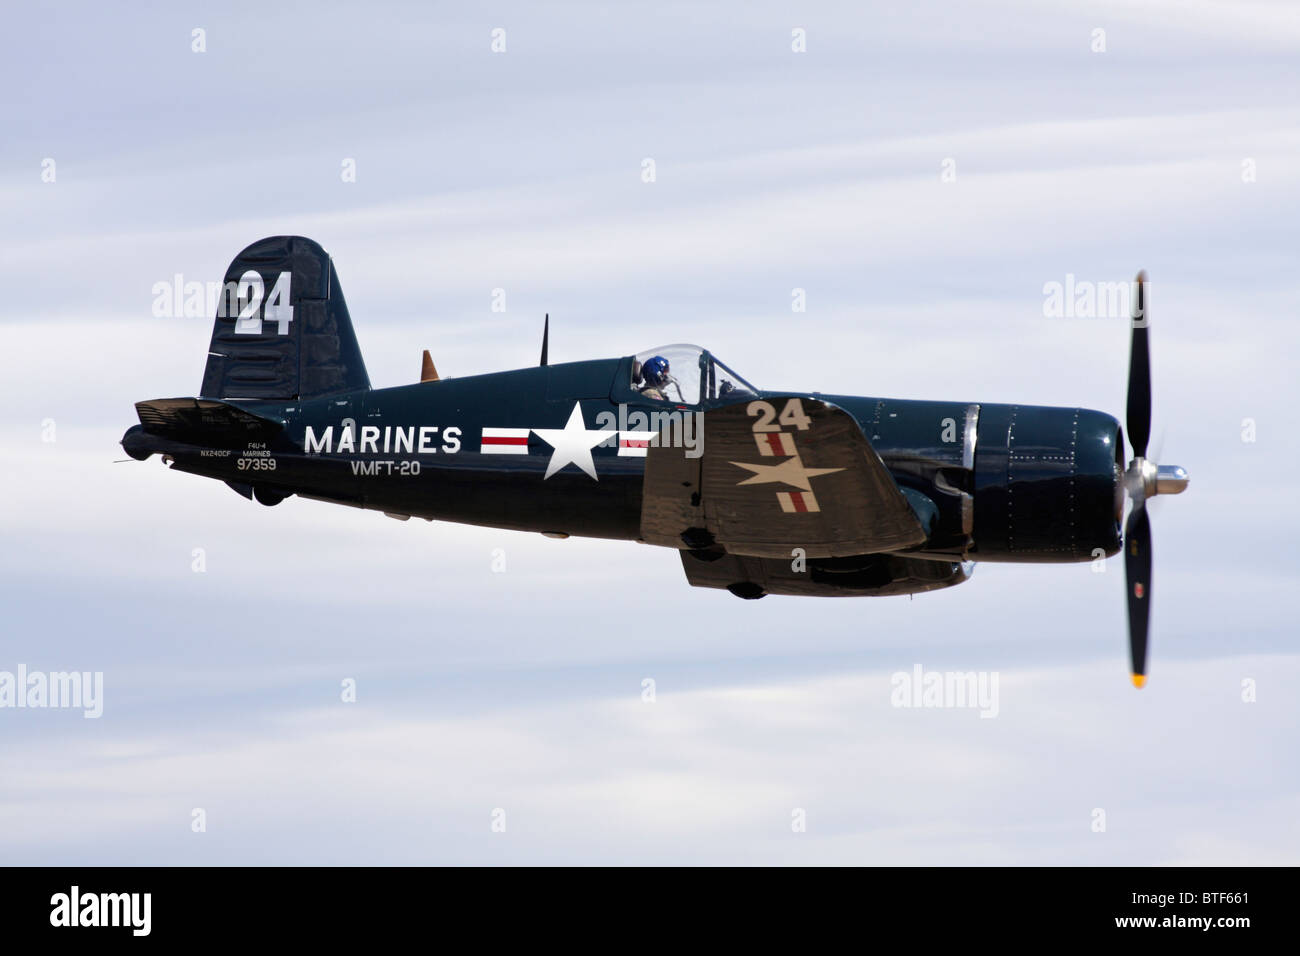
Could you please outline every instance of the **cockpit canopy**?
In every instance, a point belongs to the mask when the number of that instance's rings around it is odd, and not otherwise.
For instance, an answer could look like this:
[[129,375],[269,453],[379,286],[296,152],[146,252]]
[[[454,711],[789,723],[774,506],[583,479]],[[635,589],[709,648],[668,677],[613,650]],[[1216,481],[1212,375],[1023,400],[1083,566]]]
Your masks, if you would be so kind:
[[[690,405],[757,394],[756,389],[701,347],[688,344],[673,344],[637,353],[631,365],[631,389],[648,400]],[[664,359],[668,367],[666,376],[661,377],[662,364],[653,359]]]

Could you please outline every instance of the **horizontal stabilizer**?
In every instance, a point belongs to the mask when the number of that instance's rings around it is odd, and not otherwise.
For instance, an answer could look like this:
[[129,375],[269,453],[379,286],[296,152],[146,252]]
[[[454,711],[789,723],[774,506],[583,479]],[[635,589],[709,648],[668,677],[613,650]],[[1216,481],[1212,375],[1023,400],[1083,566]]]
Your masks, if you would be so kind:
[[285,427],[282,421],[263,417],[222,401],[189,397],[151,400],[136,403],[136,410],[145,432],[178,441],[202,441],[210,445],[218,438],[249,439],[271,439]]

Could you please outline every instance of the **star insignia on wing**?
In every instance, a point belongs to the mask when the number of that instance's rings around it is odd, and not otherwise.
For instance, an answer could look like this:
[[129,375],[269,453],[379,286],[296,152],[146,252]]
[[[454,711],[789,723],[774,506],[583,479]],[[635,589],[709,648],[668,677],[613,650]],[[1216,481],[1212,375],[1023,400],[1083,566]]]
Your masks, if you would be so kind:
[[810,478],[845,470],[845,468],[810,468],[803,466],[800,456],[796,455],[779,464],[770,465],[731,461],[731,464],[753,472],[751,476],[737,483],[743,485],[769,483],[783,483],[805,491],[811,491]]

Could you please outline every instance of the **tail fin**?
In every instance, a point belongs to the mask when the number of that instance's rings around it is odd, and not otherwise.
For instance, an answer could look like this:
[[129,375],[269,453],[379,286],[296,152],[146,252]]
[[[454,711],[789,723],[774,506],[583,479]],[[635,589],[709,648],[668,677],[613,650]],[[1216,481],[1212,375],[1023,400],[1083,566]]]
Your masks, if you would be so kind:
[[315,241],[299,236],[276,236],[257,241],[241,251],[228,268],[213,331],[200,396],[217,399],[307,399],[371,388],[336,272],[329,256]]

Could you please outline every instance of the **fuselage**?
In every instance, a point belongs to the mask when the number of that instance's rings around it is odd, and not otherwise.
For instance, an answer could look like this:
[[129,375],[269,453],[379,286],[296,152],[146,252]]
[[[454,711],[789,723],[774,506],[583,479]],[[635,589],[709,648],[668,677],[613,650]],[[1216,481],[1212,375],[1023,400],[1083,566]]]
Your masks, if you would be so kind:
[[[632,387],[632,357],[545,366],[389,388],[361,390],[303,401],[235,400],[237,406],[284,425],[271,439],[190,444],[132,428],[123,441],[131,454],[160,453],[170,457],[173,468],[222,480],[267,504],[294,494],[391,514],[551,534],[640,540],[645,440],[670,424],[688,441],[707,442],[701,413],[721,405],[799,393],[747,392],[693,405],[650,400]],[[1119,550],[1120,427],[1112,416],[1086,409],[962,402],[922,401],[801,393],[838,406],[852,415],[919,515],[933,508],[932,533],[916,555],[997,561],[1079,561]],[[561,450],[549,440],[568,426],[564,446],[572,449],[574,430],[609,433],[590,449],[591,475],[580,463],[556,459]]]

